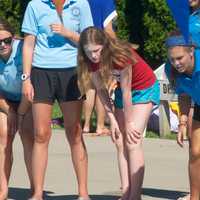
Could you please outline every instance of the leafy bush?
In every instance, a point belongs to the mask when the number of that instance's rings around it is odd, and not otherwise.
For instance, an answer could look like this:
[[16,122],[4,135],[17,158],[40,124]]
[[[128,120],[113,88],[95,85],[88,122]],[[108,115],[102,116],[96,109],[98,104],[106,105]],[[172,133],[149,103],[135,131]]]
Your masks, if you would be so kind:
[[[147,61],[155,68],[162,63],[166,56],[166,53],[164,45],[164,41],[168,32],[175,28],[175,24],[170,14],[167,6],[165,0],[116,0],[117,9],[118,13],[117,28],[117,34],[120,38],[128,40],[133,43],[139,44],[140,48],[139,49],[140,54],[144,56]],[[6,18],[16,29],[17,33],[20,33],[20,27],[23,17],[24,12],[27,4],[30,0],[0,0],[0,16]]]
[[18,1],[10,0],[0,0],[0,17],[4,18],[11,24],[12,24],[16,31],[19,33],[20,25],[19,26],[20,16],[20,3],[19,5]]
[[164,44],[165,39],[168,33],[175,28],[175,23],[171,16],[168,6],[166,4],[166,0],[142,0],[138,1],[126,0],[126,6],[125,10],[126,14],[126,19],[128,26],[129,31],[130,29],[130,36],[129,38],[131,42],[136,43],[140,45],[139,51],[154,68],[161,64],[166,57],[166,50]]
[[124,0],[118,0],[117,2],[116,0],[117,14],[118,12],[117,22],[116,20],[117,26],[117,36],[122,39],[127,40],[129,39],[129,34],[130,34],[128,29],[128,25],[126,19],[125,13],[126,3]]

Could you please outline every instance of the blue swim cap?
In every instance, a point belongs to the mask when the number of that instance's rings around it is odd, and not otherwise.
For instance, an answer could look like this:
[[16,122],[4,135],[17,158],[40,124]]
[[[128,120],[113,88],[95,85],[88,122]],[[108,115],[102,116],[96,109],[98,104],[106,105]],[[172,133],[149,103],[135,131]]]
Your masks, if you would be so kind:
[[165,44],[167,48],[173,47],[176,46],[194,46],[194,44],[191,38],[190,37],[188,41],[184,40],[186,39],[181,35],[176,35],[178,36],[171,36],[166,39]]

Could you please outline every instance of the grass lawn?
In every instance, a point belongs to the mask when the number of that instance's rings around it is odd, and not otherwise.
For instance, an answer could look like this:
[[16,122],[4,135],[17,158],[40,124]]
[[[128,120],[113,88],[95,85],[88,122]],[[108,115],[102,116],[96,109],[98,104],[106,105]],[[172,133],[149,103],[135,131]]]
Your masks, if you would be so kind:
[[[52,116],[53,119],[62,117],[62,114],[59,107],[57,102],[54,104]],[[93,133],[96,129],[96,115],[94,114],[92,115],[91,124],[91,130]],[[147,131],[146,134],[146,138],[159,138],[159,137],[158,133],[153,132],[151,131]],[[174,139],[172,140],[176,139],[176,134],[174,133],[170,133],[165,136],[165,139]],[[63,126],[53,124],[52,127],[54,129],[63,129]],[[82,125],[84,121],[83,117],[82,116]]]

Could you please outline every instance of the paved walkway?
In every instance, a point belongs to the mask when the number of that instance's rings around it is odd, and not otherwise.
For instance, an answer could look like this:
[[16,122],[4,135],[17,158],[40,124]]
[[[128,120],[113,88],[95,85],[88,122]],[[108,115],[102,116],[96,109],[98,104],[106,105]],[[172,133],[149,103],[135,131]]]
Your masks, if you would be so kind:
[[[144,144],[146,164],[146,168],[143,189],[143,200],[148,200],[152,199],[159,200],[174,199],[185,194],[188,190],[187,165],[187,146],[183,149],[178,147],[175,141],[170,140],[150,139],[145,139]],[[85,136],[86,145],[88,150],[89,158],[89,190],[93,200],[115,200],[119,198],[120,194],[120,185],[117,164],[115,147],[108,136],[95,137],[89,136]],[[62,130],[54,130],[49,149],[49,162],[45,182],[46,200],[73,200],[76,196],[76,181],[71,162],[70,152]],[[18,136],[16,138],[14,148],[14,164],[10,184],[9,199],[25,200],[29,194],[27,177],[24,165],[21,144]]]

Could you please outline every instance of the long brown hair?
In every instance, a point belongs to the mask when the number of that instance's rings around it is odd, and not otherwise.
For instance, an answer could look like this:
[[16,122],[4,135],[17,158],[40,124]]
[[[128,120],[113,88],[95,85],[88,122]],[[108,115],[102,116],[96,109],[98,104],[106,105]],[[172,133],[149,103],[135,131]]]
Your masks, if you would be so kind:
[[90,89],[93,87],[91,81],[89,67],[91,64],[91,62],[85,53],[84,48],[84,46],[92,43],[93,44],[102,45],[103,47],[101,54],[99,66],[99,70],[104,84],[107,85],[111,76],[112,76],[113,64],[117,64],[118,66],[123,68],[127,61],[132,62],[130,63],[135,64],[136,62],[135,58],[133,57],[132,48],[131,44],[125,41],[120,40],[111,38],[107,33],[102,30],[95,27],[88,27],[81,33],[79,42],[78,51],[78,78],[79,88],[82,94],[84,94]]
[[7,32],[11,33],[12,37],[13,35],[14,37],[15,31],[11,25],[4,19],[0,17],[0,31],[9,31]]

